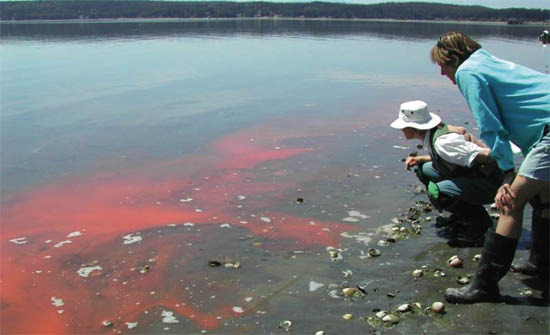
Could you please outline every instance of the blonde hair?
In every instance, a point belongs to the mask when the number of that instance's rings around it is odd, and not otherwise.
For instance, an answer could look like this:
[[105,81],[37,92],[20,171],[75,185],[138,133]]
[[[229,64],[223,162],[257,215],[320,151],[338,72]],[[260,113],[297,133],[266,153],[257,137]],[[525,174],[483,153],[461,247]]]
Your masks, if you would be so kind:
[[457,67],[465,61],[474,52],[481,48],[481,45],[466,35],[460,32],[449,32],[440,37],[440,38],[436,45],[431,49],[430,56],[433,63],[437,63],[439,65],[451,65]]

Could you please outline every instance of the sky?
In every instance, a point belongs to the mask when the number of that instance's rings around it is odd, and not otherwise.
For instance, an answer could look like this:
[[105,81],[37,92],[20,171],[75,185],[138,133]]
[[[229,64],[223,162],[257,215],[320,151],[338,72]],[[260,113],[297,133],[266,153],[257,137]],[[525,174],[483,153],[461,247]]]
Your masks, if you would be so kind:
[[[453,4],[462,5],[479,5],[492,8],[535,8],[550,9],[550,0],[434,0],[432,1],[422,1],[425,2],[433,2]],[[385,2],[411,2],[411,0],[390,0],[386,1],[382,0],[349,0],[341,1],[337,0],[333,2],[357,3],[366,4],[371,4]]]

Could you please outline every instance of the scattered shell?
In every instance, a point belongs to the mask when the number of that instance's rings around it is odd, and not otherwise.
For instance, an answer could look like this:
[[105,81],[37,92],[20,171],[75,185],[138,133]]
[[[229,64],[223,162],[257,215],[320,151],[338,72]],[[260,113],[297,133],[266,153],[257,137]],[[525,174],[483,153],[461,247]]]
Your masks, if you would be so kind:
[[382,318],[382,321],[391,323],[396,324],[399,322],[399,318],[396,316],[392,314],[388,314]]
[[225,263],[225,267],[228,268],[233,268],[237,269],[240,268],[240,262],[231,260],[226,260]]
[[406,312],[411,310],[411,305],[409,304],[403,304],[401,305],[396,309],[400,312]]
[[359,291],[365,295],[367,295],[367,292],[365,288],[360,286],[361,285],[356,285],[356,287]]
[[351,320],[353,318],[353,314],[351,314],[347,313],[349,314],[345,314],[341,317],[346,320]]
[[453,255],[448,261],[448,265],[453,268],[456,268],[463,267],[463,262],[461,258],[457,255]]
[[391,298],[395,297],[395,294],[391,292],[388,292],[386,295]]
[[369,248],[368,250],[368,254],[372,257],[376,257],[381,255],[381,251],[379,249],[373,248]]
[[138,272],[142,273],[146,273],[150,271],[151,270],[151,266],[150,265],[146,265]]
[[209,260],[208,263],[209,266],[212,267],[217,267],[221,266],[221,262],[214,260]]
[[528,289],[521,289],[519,290],[518,290],[520,295],[526,297],[531,297],[533,295],[533,291],[532,291]]
[[385,317],[388,313],[386,310],[381,310],[383,311],[380,311],[375,314],[377,318],[380,318],[381,319]]
[[418,302],[414,303],[414,306],[418,308],[418,309],[422,309],[422,305]]
[[351,288],[350,287],[342,289],[342,292],[345,297],[350,297],[354,295],[357,291],[355,288]]
[[289,320],[284,320],[286,321],[281,321],[279,325],[279,329],[280,328],[284,329],[288,331],[291,327],[292,326],[292,322]]
[[476,262],[480,260],[481,260],[481,254],[476,254],[475,256],[474,254],[473,261],[477,261]]
[[439,269],[435,269],[437,270],[434,270],[434,277],[444,277],[447,275],[444,272]]
[[352,271],[348,269],[349,270],[345,270],[341,272],[344,274],[344,278],[348,278],[352,276],[353,276],[353,272]]
[[432,311],[433,311],[437,313],[443,313],[444,311],[445,305],[441,302],[434,302],[431,307]]
[[317,335],[325,335],[325,332],[323,331],[318,331],[314,334]]
[[470,281],[470,279],[466,276],[460,276],[462,277],[457,277],[457,282],[460,284],[464,285],[469,283]]
[[419,269],[417,269],[412,272],[413,277],[418,278],[418,277],[422,277],[423,275],[423,270]]
[[104,320],[102,323],[103,326],[106,327],[111,327],[115,324],[112,321],[108,320]]

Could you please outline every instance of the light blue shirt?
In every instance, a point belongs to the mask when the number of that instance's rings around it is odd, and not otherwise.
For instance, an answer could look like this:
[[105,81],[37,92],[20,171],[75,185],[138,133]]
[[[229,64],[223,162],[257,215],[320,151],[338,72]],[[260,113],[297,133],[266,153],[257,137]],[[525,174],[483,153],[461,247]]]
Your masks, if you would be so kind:
[[480,137],[492,151],[491,156],[497,160],[499,167],[503,170],[508,170],[514,168],[513,155],[509,141],[517,145],[525,156],[540,139],[545,125],[550,123],[550,75],[541,73],[520,65],[494,57],[483,49],[479,49],[458,67],[455,77],[457,84],[477,122],[480,129]]

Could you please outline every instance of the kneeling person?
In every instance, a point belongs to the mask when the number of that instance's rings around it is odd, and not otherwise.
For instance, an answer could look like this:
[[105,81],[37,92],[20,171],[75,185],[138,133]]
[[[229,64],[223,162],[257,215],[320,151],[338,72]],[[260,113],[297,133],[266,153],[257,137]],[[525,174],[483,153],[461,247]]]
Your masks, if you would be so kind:
[[424,148],[428,149],[429,155],[406,158],[405,165],[407,170],[414,166],[419,179],[427,186],[428,197],[432,203],[439,211],[446,210],[468,224],[469,238],[474,242],[482,242],[485,231],[492,225],[492,220],[483,205],[492,203],[496,193],[503,180],[503,173],[498,167],[495,160],[490,157],[490,150],[482,142],[471,135],[462,127],[447,125],[441,122],[441,118],[435,114],[428,111],[427,104],[422,101],[410,101],[401,104],[398,119],[391,124],[392,128],[402,130],[407,140],[416,139],[423,141]]

